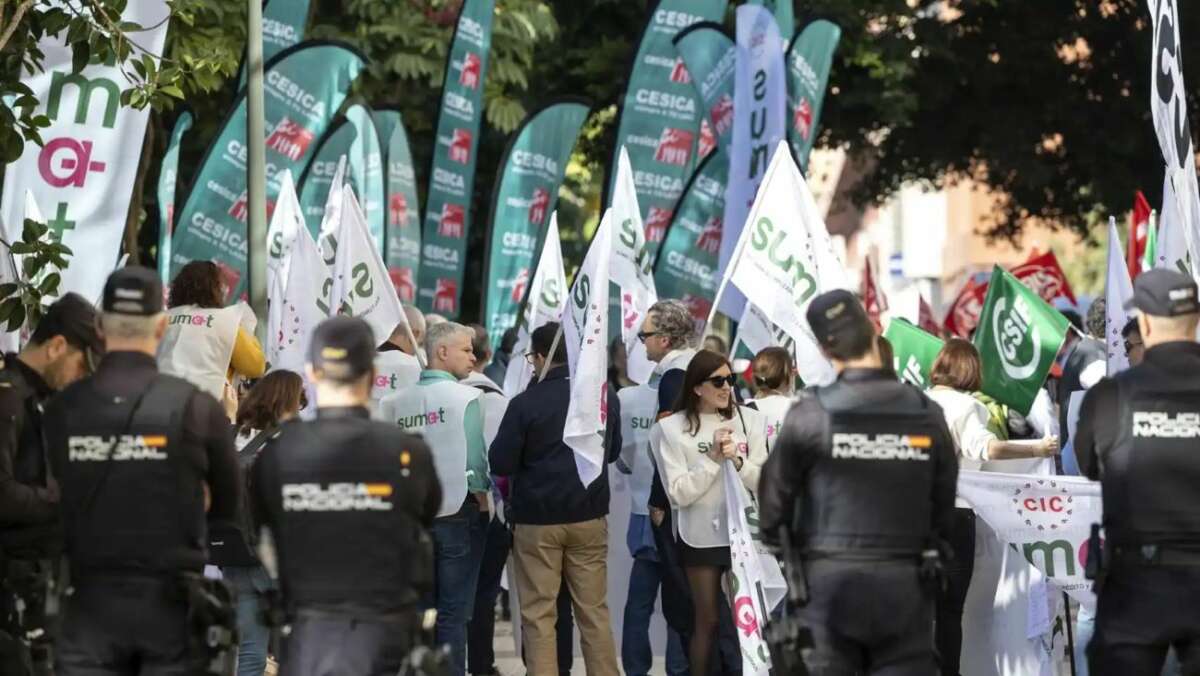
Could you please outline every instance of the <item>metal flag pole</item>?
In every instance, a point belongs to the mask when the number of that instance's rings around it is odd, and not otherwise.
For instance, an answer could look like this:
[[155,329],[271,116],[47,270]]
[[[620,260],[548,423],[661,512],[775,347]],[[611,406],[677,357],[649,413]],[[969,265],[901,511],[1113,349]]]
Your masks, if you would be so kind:
[[267,322],[267,286],[266,281],[267,244],[265,154],[265,109],[263,87],[262,0],[247,0],[248,17],[247,72],[247,158],[248,253],[247,268],[251,307],[258,320],[256,332],[260,341],[265,345]]

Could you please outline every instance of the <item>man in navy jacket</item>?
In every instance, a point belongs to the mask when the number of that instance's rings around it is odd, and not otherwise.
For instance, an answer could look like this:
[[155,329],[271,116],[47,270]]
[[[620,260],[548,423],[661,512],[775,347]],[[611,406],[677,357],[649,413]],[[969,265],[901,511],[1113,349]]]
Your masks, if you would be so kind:
[[[571,393],[565,346],[560,340],[545,378],[511,400],[488,453],[492,473],[509,479],[509,517],[514,529],[513,554],[517,562],[516,579],[525,639],[527,669],[534,674],[555,673],[558,668],[555,628],[560,583],[567,581],[580,631],[587,673],[602,676],[619,675],[607,604],[607,515],[610,507],[607,472],[585,487],[578,476],[573,450],[562,441]],[[535,330],[531,337],[531,358],[537,375],[543,371],[560,325],[552,322]],[[606,459],[610,464],[618,457],[621,446],[619,399],[609,395],[605,441]]]

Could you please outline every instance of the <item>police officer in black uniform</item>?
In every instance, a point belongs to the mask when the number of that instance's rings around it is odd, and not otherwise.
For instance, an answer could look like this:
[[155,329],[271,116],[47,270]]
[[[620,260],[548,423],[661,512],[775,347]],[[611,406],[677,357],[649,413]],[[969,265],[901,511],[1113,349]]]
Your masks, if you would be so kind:
[[835,384],[805,390],[788,414],[774,450],[763,470],[759,488],[761,531],[765,542],[777,545],[787,536],[789,569],[807,576],[808,600],[795,614],[811,631],[815,646],[803,659],[811,674],[887,673],[891,676],[932,674],[936,671],[933,647],[933,587],[921,580],[935,577],[937,540],[947,527],[954,507],[957,466],[953,444],[939,407],[914,388],[893,379],[880,361],[873,327],[858,299],[841,289],[814,298],[806,315],[822,350],[840,372]]
[[1081,472],[1102,482],[1106,572],[1100,579],[1095,632],[1088,649],[1091,674],[1160,674],[1168,648],[1175,647],[1185,674],[1200,673],[1200,435],[1200,346],[1194,341],[1200,313],[1196,284],[1188,276],[1172,270],[1155,269],[1138,276],[1129,309],[1135,309],[1146,351],[1142,363],[1091,387],[1082,404],[1075,442]]
[[118,674],[164,675],[205,673],[212,655],[205,651],[200,635],[211,627],[210,606],[200,601],[204,584],[200,575],[206,559],[206,504],[209,518],[230,520],[236,516],[239,479],[231,425],[218,401],[185,381],[157,373],[155,354],[167,325],[158,273],[138,266],[114,271],[105,284],[99,326],[107,349],[94,374],[65,389],[46,406],[45,427],[52,468],[61,485],[65,543],[73,589],[69,593],[56,665],[59,676]]
[[431,590],[433,558],[428,532],[442,500],[429,449],[420,438],[403,433],[397,426],[370,420],[369,406],[376,342],[368,325],[358,318],[336,317],[323,322],[315,329],[310,348],[309,378],[317,386],[317,420],[285,423],[276,437],[270,440],[255,462],[251,477],[256,512],[269,530],[277,551],[284,610],[291,624],[282,662],[284,676],[348,676],[398,673],[408,654],[419,623],[417,604],[421,593]]
[[50,588],[55,583],[54,564],[62,547],[58,517],[59,486],[49,471],[42,416],[43,407],[52,395],[91,372],[104,347],[96,331],[95,309],[78,294],[69,293],[51,305],[38,323],[27,344],[18,354],[5,354],[0,375],[0,673],[13,676],[31,673],[47,673],[51,667],[51,633],[45,613]]

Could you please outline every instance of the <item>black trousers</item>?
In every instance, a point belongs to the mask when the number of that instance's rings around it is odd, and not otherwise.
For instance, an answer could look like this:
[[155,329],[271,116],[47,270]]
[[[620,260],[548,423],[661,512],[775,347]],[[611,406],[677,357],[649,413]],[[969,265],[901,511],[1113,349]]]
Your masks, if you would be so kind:
[[179,581],[169,578],[124,576],[86,579],[78,581],[74,592],[66,602],[56,670],[59,676],[192,676],[204,668],[207,660],[195,640],[187,617],[188,609]]
[[284,656],[281,666],[281,676],[392,676],[400,672],[412,644],[413,622],[379,621],[330,617],[306,617],[301,613],[284,643]]
[[1133,565],[1115,562],[1099,593],[1094,636],[1087,649],[1090,674],[1094,676],[1113,676],[1131,674],[1161,674],[1169,647],[1175,649],[1185,676],[1200,674],[1200,566]]
[[862,674],[881,676],[928,676],[936,672],[933,644],[933,598],[921,585],[916,561],[853,562],[822,559],[804,563],[810,594],[810,601],[800,612],[800,621],[812,631],[815,647],[804,659],[811,676],[855,676]]
[[494,642],[495,604],[500,592],[502,575],[511,547],[512,537],[506,526],[497,519],[493,519],[488,526],[482,561],[476,591],[473,614],[468,626],[467,672],[471,674],[478,675],[490,674],[495,666]]
[[945,588],[937,594],[936,605],[935,642],[942,676],[958,676],[962,641],[962,615],[973,571],[975,547],[975,513],[969,509],[958,508],[954,510],[952,529],[948,536],[953,558],[945,564],[946,578]]

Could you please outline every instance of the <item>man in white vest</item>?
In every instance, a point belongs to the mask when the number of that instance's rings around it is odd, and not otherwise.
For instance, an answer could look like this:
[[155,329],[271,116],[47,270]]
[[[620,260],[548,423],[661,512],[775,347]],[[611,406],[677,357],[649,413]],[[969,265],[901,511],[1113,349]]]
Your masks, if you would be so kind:
[[471,616],[488,520],[488,495],[490,482],[484,431],[484,417],[480,390],[458,382],[469,375],[476,362],[472,345],[474,332],[461,324],[445,322],[426,328],[425,348],[429,361],[417,384],[385,397],[380,403],[380,416],[410,432],[422,435],[433,451],[435,467],[442,488],[443,500],[432,530],[435,548],[437,628],[436,642],[450,645],[453,675],[462,676],[465,672],[466,629]]
[[[379,402],[385,397],[416,384],[420,378],[421,366],[418,355],[418,348],[425,335],[425,323],[423,315],[414,306],[406,305],[403,308],[408,327],[403,323],[397,325],[387,340],[378,347],[375,363],[375,379],[372,386],[371,395],[372,408],[378,413]],[[412,340],[408,337],[411,329]]]

